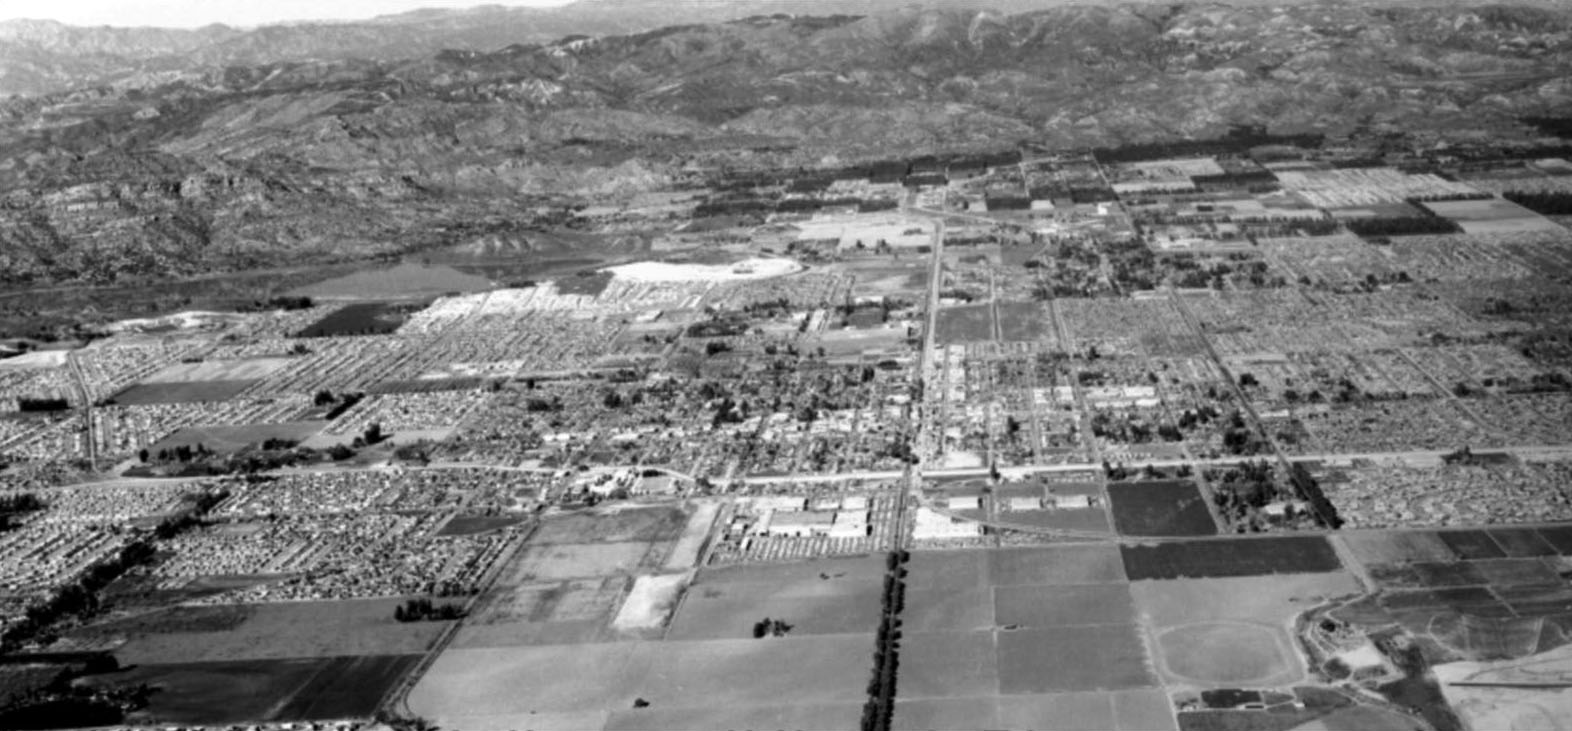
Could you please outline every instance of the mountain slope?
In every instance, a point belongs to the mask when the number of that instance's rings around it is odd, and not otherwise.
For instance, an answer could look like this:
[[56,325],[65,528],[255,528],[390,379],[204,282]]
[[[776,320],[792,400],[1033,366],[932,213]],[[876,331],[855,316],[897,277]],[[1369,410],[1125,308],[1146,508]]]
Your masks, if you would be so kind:
[[1208,5],[1066,7],[1009,16],[989,11],[914,8],[868,16],[768,17],[540,44],[513,44],[489,53],[449,50],[401,60],[343,59],[229,65],[142,88],[97,88],[0,102],[0,207],[0,284],[194,274],[252,266],[354,258],[511,235],[538,216],[557,221],[559,206],[634,194],[724,166],[798,165],[959,148],[1104,145],[1223,134],[1234,124],[1371,137],[1402,129],[1439,140],[1528,138],[1522,116],[1572,116],[1572,9],[1494,6],[1458,11],[1430,6],[1369,8],[1343,4],[1277,7]]

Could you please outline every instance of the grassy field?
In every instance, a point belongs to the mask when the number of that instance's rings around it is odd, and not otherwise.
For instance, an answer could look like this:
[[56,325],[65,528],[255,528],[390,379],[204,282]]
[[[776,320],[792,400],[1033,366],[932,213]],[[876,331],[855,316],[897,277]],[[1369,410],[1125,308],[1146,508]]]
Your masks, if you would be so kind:
[[1051,340],[1054,336],[1054,328],[1050,313],[1044,305],[1034,302],[1000,302],[998,306],[1000,333],[1004,341],[1030,341]]
[[1016,626],[1030,628],[1101,624],[1132,624],[1135,620],[1133,605],[1128,584],[1114,583],[1062,586],[1004,586],[996,588],[994,594],[996,624],[1003,626]]
[[993,316],[989,305],[967,305],[941,308],[937,314],[935,338],[939,344],[951,344],[989,342],[993,341]]
[[547,581],[583,577],[593,577],[632,574],[640,570],[659,566],[664,560],[667,550],[664,545],[639,542],[572,544],[533,544],[525,548],[519,557],[506,568],[500,580],[503,584],[517,584],[536,581]]
[[483,648],[607,641],[613,637],[609,624],[615,614],[632,579],[625,577],[606,577],[520,585],[499,585],[482,597],[470,618],[463,625],[453,642],[454,648]]
[[230,400],[260,381],[257,380],[206,380],[208,381],[142,383],[134,385],[114,395],[107,400],[108,404],[129,406],[174,403],[213,402]]
[[[581,724],[598,718],[607,723],[616,713],[616,728],[664,728],[662,719],[673,719],[684,728],[702,728],[713,721],[728,725],[738,718],[803,718],[830,728],[854,727],[871,667],[872,634],[687,642],[627,642],[518,648],[449,650],[440,657],[411,694],[409,704],[416,713],[448,728],[532,728],[540,715],[577,714],[556,717]],[[634,710],[633,700],[643,698],[650,706]]]
[[1404,563],[1420,561],[1443,562],[1455,559],[1455,555],[1435,533],[1411,532],[1347,532],[1339,535],[1336,540],[1340,540],[1360,563],[1366,564],[1383,563]]
[[1146,481],[1130,483],[1111,483],[1107,487],[1115,525],[1121,534],[1133,536],[1200,536],[1217,534],[1217,527],[1201,494],[1194,483],[1187,481]]
[[123,665],[185,663],[367,655],[402,655],[422,653],[445,627],[441,622],[399,623],[393,619],[394,608],[402,599],[276,603],[226,607],[176,608],[128,622],[108,625],[95,631],[131,638],[114,653]]
[[1178,679],[1204,685],[1231,687],[1273,687],[1297,681],[1302,675],[1293,659],[1291,647],[1285,645],[1286,638],[1272,628],[1241,622],[1211,622],[1171,628],[1160,635],[1157,640],[1165,669]]
[[550,517],[544,521],[532,538],[531,543],[601,543],[674,541],[680,536],[687,523],[687,514],[679,507],[655,507],[573,513]]
[[[1022,630],[1009,633],[1008,640],[1001,639],[998,648],[998,663],[1001,694],[1031,694],[1099,690],[1103,691],[1155,687],[1156,680],[1147,651],[1137,627],[1130,625],[1091,625],[1085,626]],[[1076,658],[1073,662],[1042,662],[1045,657]]]
[[212,381],[261,380],[292,363],[290,358],[271,358],[253,358],[237,360],[214,360],[174,364],[145,379],[143,383],[164,383]]
[[1200,578],[1329,572],[1340,569],[1341,565],[1334,551],[1324,538],[1317,536],[1289,536],[1248,540],[1248,544],[1242,544],[1236,539],[1160,543],[1120,546],[1125,568],[1132,580],[1153,579]]
[[793,583],[707,582],[701,577],[687,592],[667,635],[669,640],[750,639],[754,623],[765,617],[784,620],[792,626],[790,637],[871,632],[878,624],[881,584],[871,580],[854,581],[814,578]]
[[258,424],[239,426],[198,426],[185,428],[165,437],[148,448],[152,452],[184,446],[194,447],[199,444],[217,453],[223,454],[236,452],[248,446],[259,444],[269,439],[281,439],[303,441],[320,432],[328,423],[323,421],[300,421],[274,424]]
[[522,523],[527,519],[521,516],[464,516],[460,515],[452,518],[444,525],[437,535],[448,536],[462,536],[483,534]]
[[381,656],[139,665],[120,672],[92,677],[91,682],[129,686],[145,683],[153,689],[148,707],[128,719],[138,723],[216,725],[263,721],[280,722],[369,716],[388,689],[419,660],[418,656]]

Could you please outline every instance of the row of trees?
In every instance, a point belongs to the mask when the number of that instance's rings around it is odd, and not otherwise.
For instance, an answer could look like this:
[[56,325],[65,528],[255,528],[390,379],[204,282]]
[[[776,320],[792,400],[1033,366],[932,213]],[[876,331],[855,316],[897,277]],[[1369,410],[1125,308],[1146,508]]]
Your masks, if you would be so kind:
[[885,576],[882,597],[881,619],[876,638],[874,670],[868,686],[868,699],[864,705],[860,727],[864,731],[888,731],[891,726],[896,690],[896,677],[901,626],[900,614],[904,608],[904,591],[910,552],[905,550],[897,550],[887,554],[887,571]]
[[449,603],[435,604],[429,599],[425,598],[408,599],[404,604],[395,607],[394,614],[394,620],[402,623],[424,621],[447,621],[461,619],[466,615],[461,606]]

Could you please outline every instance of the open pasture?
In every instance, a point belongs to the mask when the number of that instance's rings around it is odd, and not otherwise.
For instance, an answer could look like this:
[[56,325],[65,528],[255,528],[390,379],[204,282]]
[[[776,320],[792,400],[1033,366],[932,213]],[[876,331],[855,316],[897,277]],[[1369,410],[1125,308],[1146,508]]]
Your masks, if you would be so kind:
[[[859,717],[863,707],[858,703],[832,703],[828,704],[797,704],[727,708],[723,707],[649,708],[618,711],[610,714],[605,726],[606,731],[647,731],[651,729],[826,729],[846,727]],[[585,727],[570,727],[581,731]]]
[[516,515],[508,515],[488,516],[482,515],[470,516],[460,515],[452,518],[442,526],[437,535],[444,536],[461,536],[482,534],[502,529],[523,523],[527,518]]
[[600,642],[612,639],[609,623],[621,604],[627,587],[632,580],[626,577],[606,577],[517,585],[497,585],[480,600],[453,640],[453,648],[483,648],[559,644],[573,642]]
[[202,402],[216,402],[230,400],[255,385],[259,380],[205,380],[207,381],[140,383],[129,387],[115,394],[106,400],[107,404],[126,406]]
[[993,340],[994,321],[991,307],[985,304],[945,307],[940,309],[937,315],[935,329],[935,340],[941,344],[956,344],[989,342]]
[[1243,577],[1133,582],[1130,586],[1135,603],[1144,620],[1156,628],[1169,628],[1213,621],[1237,621],[1286,627],[1294,616],[1321,603],[1362,592],[1359,584],[1348,572],[1337,572],[1261,577]]
[[1014,626],[1026,629],[1051,627],[1115,624],[1133,624],[1135,620],[1134,606],[1128,583],[1056,586],[1007,586],[995,588],[995,620],[998,625],[1007,627]]
[[1133,536],[1200,536],[1217,534],[1217,527],[1200,492],[1192,481],[1145,481],[1130,483],[1111,483],[1107,487],[1115,524],[1121,534]]
[[621,575],[631,575],[645,569],[658,567],[665,559],[665,547],[641,542],[566,544],[541,544],[532,541],[506,568],[500,579],[503,584],[515,584],[576,578]]
[[1342,542],[1359,563],[1367,565],[1374,564],[1424,562],[1442,562],[1454,560],[1457,556],[1435,533],[1399,531],[1386,532],[1368,531],[1348,531],[1340,534],[1334,539]]
[[1101,544],[1068,544],[1054,547],[1001,549],[987,552],[987,579],[993,586],[1038,585],[1060,586],[1065,585],[1122,582],[1127,578],[1118,547]]
[[[584,719],[618,712],[616,728],[662,728],[652,719],[675,718],[689,728],[703,728],[707,718],[728,719],[794,713],[781,708],[783,698],[804,709],[820,709],[807,715],[830,728],[855,726],[871,666],[872,633],[860,635],[679,642],[633,642],[492,649],[456,649],[443,654],[412,692],[408,703],[415,713],[448,728],[536,728],[535,717],[556,714],[582,714],[566,728],[585,728]],[[635,698],[645,699],[648,708],[633,709]]]
[[547,517],[532,538],[532,543],[588,543],[659,542],[676,540],[682,533],[688,518],[681,508],[670,506],[659,507],[585,511]]
[[1140,615],[1153,631],[1163,674],[1172,681],[1187,684],[1256,687],[1292,684],[1303,679],[1304,668],[1297,658],[1290,630],[1296,616],[1326,602],[1362,593],[1361,585],[1349,574],[1341,571],[1331,573],[1135,582],[1129,586]]
[[984,697],[911,699],[898,701],[892,728],[908,731],[923,729],[975,728],[1059,729],[1098,729],[1110,731],[1168,731],[1176,728],[1171,705],[1164,691],[1153,689],[1108,692],[1082,692]]
[[325,427],[328,422],[318,421],[299,421],[273,424],[256,424],[240,426],[199,426],[187,427],[161,439],[149,447],[150,452],[155,453],[165,449],[172,450],[181,446],[195,447],[201,445],[219,454],[233,453],[245,448],[272,439],[303,441],[315,435]]
[[1276,628],[1240,622],[1214,622],[1167,629],[1156,638],[1166,672],[1178,679],[1204,685],[1267,687],[1282,685],[1299,680],[1303,676],[1286,637]]
[[1106,691],[1153,687],[1158,684],[1138,628],[1133,625],[1091,625],[1013,631],[1001,637],[998,648],[999,693],[1007,695],[1099,690]]
[[790,637],[870,632],[877,627],[882,583],[869,579],[849,581],[845,578],[817,579],[793,583],[705,582],[701,577],[684,596],[667,634],[667,640],[751,639],[753,624],[765,617],[782,620],[791,625]]
[[1436,535],[1455,553],[1461,558],[1466,560],[1477,559],[1505,558],[1505,551],[1483,530],[1461,530],[1459,531],[1442,531]]
[[146,683],[153,691],[147,707],[129,719],[146,723],[208,725],[367,717],[374,711],[387,691],[420,659],[418,655],[383,655],[377,656],[138,665],[123,671],[94,677],[91,682],[128,687]]
[[1120,546],[1125,568],[1131,580],[1151,579],[1204,578],[1328,572],[1339,570],[1342,564],[1325,538],[1317,536],[1286,536],[1265,538],[1187,541]]
[[289,365],[293,360],[289,358],[248,358],[236,360],[209,360],[187,363],[183,362],[168,366],[143,380],[143,384],[158,383],[178,383],[182,382],[259,380],[267,377]]
[[95,634],[130,638],[113,653],[122,664],[170,664],[310,658],[361,655],[405,655],[423,653],[447,625],[442,622],[399,623],[393,618],[394,610],[404,599],[388,599],[311,602],[288,602],[217,607],[179,607],[131,623],[95,628]]
[[1050,313],[1043,304],[1032,302],[1000,302],[997,306],[1001,339],[1005,341],[1040,341],[1053,339],[1054,328]]

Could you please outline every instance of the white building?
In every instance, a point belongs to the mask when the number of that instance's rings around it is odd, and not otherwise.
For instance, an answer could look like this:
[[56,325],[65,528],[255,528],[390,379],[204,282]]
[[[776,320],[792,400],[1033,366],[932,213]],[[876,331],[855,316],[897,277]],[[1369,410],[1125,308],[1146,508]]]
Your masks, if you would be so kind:
[[953,511],[960,510],[976,510],[981,508],[981,496],[971,495],[973,496],[949,496],[947,504],[948,509]]
[[931,539],[961,539],[981,536],[981,525],[971,522],[959,522],[925,507],[918,507],[913,537],[918,540]]

